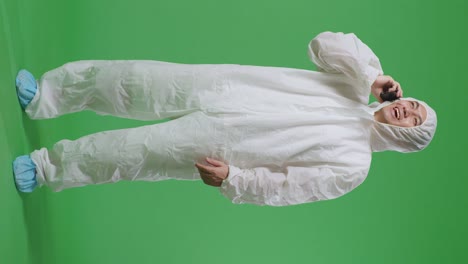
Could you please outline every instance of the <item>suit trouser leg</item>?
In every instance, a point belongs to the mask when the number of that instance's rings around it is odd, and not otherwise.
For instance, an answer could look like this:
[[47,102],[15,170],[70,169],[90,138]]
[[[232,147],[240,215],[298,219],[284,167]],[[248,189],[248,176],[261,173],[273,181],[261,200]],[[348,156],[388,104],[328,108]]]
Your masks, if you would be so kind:
[[91,61],[80,61],[68,63],[44,74],[38,81],[38,91],[26,109],[26,113],[33,119],[53,118],[64,114],[87,110],[92,110],[99,114],[141,120],[153,120],[178,117],[200,110],[200,100],[199,95],[203,93],[204,89],[209,90],[216,86],[219,81],[218,65],[194,65],[152,61]]
[[97,184],[129,180],[156,181],[168,179],[179,179],[192,180],[199,179],[199,174],[194,166],[194,162],[201,162],[207,156],[222,160],[226,160],[226,150],[221,143],[223,136],[223,126],[220,120],[207,116],[200,111],[168,122],[128,129],[101,132],[89,135],[73,141],[63,140],[56,143],[50,151],[44,148],[31,152],[31,157],[36,166],[38,185],[46,185],[55,191],[91,184]]

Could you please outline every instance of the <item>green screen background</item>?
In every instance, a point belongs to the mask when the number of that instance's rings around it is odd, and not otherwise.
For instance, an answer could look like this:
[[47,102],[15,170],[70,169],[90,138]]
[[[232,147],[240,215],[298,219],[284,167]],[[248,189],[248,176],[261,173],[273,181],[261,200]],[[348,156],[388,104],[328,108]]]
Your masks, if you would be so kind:
[[[125,1],[105,0],[0,0],[1,15],[0,56],[0,177],[0,263],[141,263],[453,263],[467,263],[467,174],[463,166],[468,162],[466,153],[466,81],[468,1],[412,1],[404,0],[378,1],[368,0],[290,1],[142,0]],[[32,121],[22,112],[16,98],[14,78],[19,68],[27,68],[38,77],[45,72],[70,61],[88,59],[145,59],[187,63],[229,63],[316,69],[306,56],[307,43],[317,34],[328,30],[354,33],[374,50],[380,59],[385,72],[401,83],[406,95],[423,99],[436,109],[440,121],[433,143],[423,152],[411,154],[375,153],[368,179],[354,191],[336,200],[279,208],[232,204],[214,189],[199,182],[125,182],[71,189],[56,194],[44,187],[30,194],[19,194],[14,187],[11,163],[16,156],[26,154],[41,147],[50,147],[60,139],[74,139],[98,131],[138,126],[150,123],[97,115],[91,112],[73,114],[50,120]]]

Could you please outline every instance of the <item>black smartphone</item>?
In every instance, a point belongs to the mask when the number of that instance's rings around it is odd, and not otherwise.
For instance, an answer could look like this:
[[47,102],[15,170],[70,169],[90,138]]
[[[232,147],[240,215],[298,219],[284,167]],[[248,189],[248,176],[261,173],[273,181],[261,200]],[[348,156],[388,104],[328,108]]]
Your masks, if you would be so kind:
[[393,101],[399,98],[397,97],[396,92],[381,92],[380,94],[380,98],[381,97],[383,101]]
[[380,96],[383,101],[394,101],[394,100],[398,99],[396,92],[391,92],[387,91],[392,87],[391,85],[387,85],[383,87],[383,92],[380,93]]

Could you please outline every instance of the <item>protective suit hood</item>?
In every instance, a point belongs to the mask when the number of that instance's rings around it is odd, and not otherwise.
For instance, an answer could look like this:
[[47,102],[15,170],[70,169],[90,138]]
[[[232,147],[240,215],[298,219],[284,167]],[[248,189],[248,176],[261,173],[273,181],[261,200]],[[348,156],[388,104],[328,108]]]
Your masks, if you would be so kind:
[[[435,111],[424,102],[413,98],[402,98],[398,100],[404,100],[417,101],[427,109],[427,117],[421,125],[414,127],[403,127],[382,123],[375,120],[371,133],[371,145],[372,151],[377,152],[391,150],[406,153],[419,151],[428,146],[434,136],[437,124],[437,117]],[[394,102],[387,102],[381,103],[375,102],[370,105],[374,113],[387,106]]]

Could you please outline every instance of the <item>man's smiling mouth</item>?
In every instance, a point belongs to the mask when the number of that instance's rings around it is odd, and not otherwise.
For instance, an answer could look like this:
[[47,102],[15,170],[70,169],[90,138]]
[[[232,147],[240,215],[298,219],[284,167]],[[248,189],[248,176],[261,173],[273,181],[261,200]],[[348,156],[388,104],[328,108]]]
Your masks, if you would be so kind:
[[396,119],[400,120],[400,111],[398,107],[395,107],[394,110],[394,115]]

